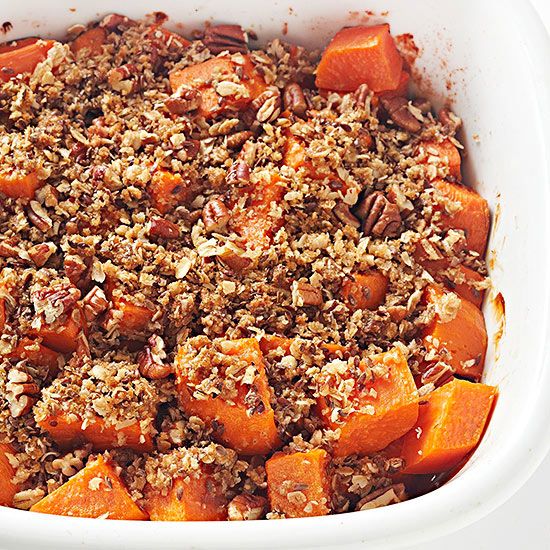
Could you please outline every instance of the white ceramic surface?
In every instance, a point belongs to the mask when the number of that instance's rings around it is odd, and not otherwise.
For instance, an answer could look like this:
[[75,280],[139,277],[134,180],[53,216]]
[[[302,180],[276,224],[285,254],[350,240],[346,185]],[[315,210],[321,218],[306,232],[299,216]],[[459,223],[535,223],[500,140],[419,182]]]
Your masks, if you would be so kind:
[[[412,32],[422,51],[417,65],[430,76],[433,98],[443,99],[450,80],[454,110],[465,119],[466,177],[489,201],[494,211],[501,210],[493,229],[490,243],[495,287],[506,299],[506,330],[497,348],[491,342],[485,381],[499,385],[500,397],[484,441],[468,464],[452,481],[433,493],[387,508],[328,517],[281,521],[230,523],[151,523],[86,520],[42,515],[0,508],[0,548],[21,550],[50,549],[123,549],[222,548],[229,549],[286,548],[352,548],[367,545],[371,550],[396,548],[421,542],[452,531],[477,520],[505,501],[526,481],[550,448],[550,399],[546,396],[550,383],[550,256],[547,252],[550,235],[550,41],[528,1],[456,0],[371,0],[274,1],[267,3],[239,0],[175,1],[58,0],[49,3],[42,0],[1,1],[0,18],[14,25],[7,39],[36,34],[61,37],[68,26],[117,10],[135,18],[158,9],[171,15],[171,24],[184,23],[183,33],[211,19],[218,22],[237,22],[256,31],[262,40],[281,35],[284,23],[288,24],[287,40],[320,47],[341,26],[365,21],[365,8],[378,13],[387,10],[393,33]],[[490,299],[485,307],[490,337],[499,328]]]

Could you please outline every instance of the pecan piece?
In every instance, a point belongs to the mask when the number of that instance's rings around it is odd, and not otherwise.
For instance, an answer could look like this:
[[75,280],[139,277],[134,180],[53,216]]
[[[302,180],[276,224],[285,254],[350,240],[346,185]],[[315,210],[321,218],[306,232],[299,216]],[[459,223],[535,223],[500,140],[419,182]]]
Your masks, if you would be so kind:
[[138,367],[141,375],[149,379],[157,380],[165,378],[172,373],[172,369],[170,365],[163,362],[163,361],[167,356],[164,350],[165,347],[164,342],[160,336],[156,335],[152,335],[148,341],[148,345],[140,353],[138,357]]
[[392,98],[381,98],[381,104],[388,114],[388,115],[395,124],[404,130],[410,133],[415,133],[420,131],[422,127],[420,122],[410,111],[408,107],[408,100],[403,97],[396,97]]
[[406,499],[405,487],[404,484],[394,484],[394,485],[377,489],[358,502],[356,509],[361,511],[380,507],[400,502]]
[[307,110],[307,103],[301,86],[297,83],[293,82],[286,85],[284,90],[283,101],[285,109],[300,117],[304,116]]
[[334,207],[333,211],[336,217],[343,223],[352,227],[359,228],[361,224],[358,218],[351,213],[350,208],[346,203],[340,202]]
[[224,202],[218,197],[215,197],[210,199],[204,207],[202,213],[202,217],[205,227],[206,232],[210,233],[213,232],[218,232],[226,226],[230,219],[230,214]]
[[437,364],[423,372],[421,376],[421,385],[433,384],[434,387],[439,387],[445,384],[450,381],[453,377],[454,372],[451,366],[443,363],[437,363]]
[[47,212],[40,203],[34,200],[31,200],[27,211],[27,215],[31,223],[38,229],[44,233],[48,232],[52,227],[53,223]]
[[60,284],[47,288],[42,287],[36,290],[31,293],[34,308],[37,314],[43,314],[47,324],[51,324],[62,316],[67,315],[74,309],[80,297],[80,291],[74,286],[70,284]]
[[359,203],[354,212],[357,217],[362,220],[362,230],[365,235],[372,235],[378,237],[394,237],[398,235],[401,227],[401,218],[398,206],[389,202],[381,192],[374,192],[362,199]]
[[87,322],[91,322],[101,314],[107,310],[109,303],[103,290],[96,286],[94,286],[82,300],[83,313]]
[[52,242],[46,242],[35,245],[28,250],[29,256],[34,263],[38,267],[43,267],[48,260],[56,251],[56,245]]
[[77,285],[80,283],[84,275],[87,271],[88,267],[80,257],[76,255],[67,255],[64,259],[64,263],[63,265],[65,274],[72,284]]
[[249,183],[250,179],[250,169],[247,163],[240,159],[236,159],[238,160],[234,161],[226,176],[226,183],[231,186],[236,185],[245,185]]
[[107,80],[112,89],[119,92],[123,95],[129,95],[138,91],[141,89],[141,77],[136,66],[133,64],[126,64],[110,70],[107,75]]
[[118,14],[115,13],[105,16],[99,25],[109,31],[115,31],[124,29],[134,25],[135,21],[125,16]]
[[180,230],[178,226],[174,223],[170,221],[160,217],[152,217],[149,228],[149,235],[152,237],[157,237],[167,239],[174,239],[179,238],[180,234]]
[[279,89],[275,87],[271,87],[263,92],[251,102],[251,109],[256,112],[256,120],[261,123],[273,122],[279,115],[281,110],[281,97]]
[[228,136],[226,140],[226,144],[228,148],[232,149],[236,149],[243,146],[245,142],[253,136],[253,132],[247,130],[245,131],[241,131],[234,134]]
[[258,520],[264,517],[267,507],[267,499],[261,496],[242,493],[231,500],[228,506],[228,519],[231,521]]
[[40,389],[31,376],[26,372],[17,368],[13,368],[7,373],[6,394],[6,398],[8,402],[10,411],[12,417],[17,418],[26,414],[30,411],[37,399]]
[[239,25],[216,25],[206,28],[204,35],[203,42],[210,52],[216,55],[224,51],[231,53],[248,53],[248,38],[246,34]]
[[294,281],[292,285],[292,299],[293,305],[298,307],[307,306],[313,306],[320,307],[323,303],[323,296],[321,290],[308,283],[298,281]]
[[201,96],[200,91],[183,86],[181,86],[172,96],[165,100],[164,105],[167,110],[172,114],[177,115],[183,115],[195,110],[198,109],[201,103]]
[[18,248],[5,241],[0,241],[0,257],[5,258],[19,258],[21,250]]
[[357,108],[365,109],[366,105],[370,98],[371,92],[367,84],[361,84],[354,93],[354,97]]

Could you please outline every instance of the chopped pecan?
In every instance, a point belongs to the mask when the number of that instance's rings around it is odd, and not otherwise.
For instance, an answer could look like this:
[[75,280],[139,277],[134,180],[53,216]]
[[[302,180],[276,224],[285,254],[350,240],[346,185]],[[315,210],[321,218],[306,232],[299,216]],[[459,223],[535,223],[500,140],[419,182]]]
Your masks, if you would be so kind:
[[361,84],[354,93],[354,97],[356,104],[357,108],[365,109],[366,105],[370,98],[371,92],[367,84]]
[[255,99],[251,102],[251,109],[256,112],[256,120],[261,123],[272,122],[279,116],[281,109],[281,98],[279,89],[275,87],[271,87],[264,91]]
[[105,16],[99,25],[109,31],[116,31],[125,29],[135,25],[135,21],[125,16],[115,13]]
[[10,411],[12,417],[17,418],[26,414],[30,411],[37,399],[40,389],[31,376],[26,372],[17,368],[13,368],[7,373],[6,394],[6,398],[8,402]]
[[28,250],[29,256],[34,263],[38,267],[43,267],[48,260],[56,251],[56,245],[52,242],[46,242],[35,245]]
[[418,109],[419,109],[422,114],[428,114],[431,110],[431,103],[428,99],[424,98],[417,98],[412,101],[412,105]]
[[100,315],[107,310],[109,303],[103,290],[97,286],[94,286],[86,295],[82,300],[83,313],[86,321],[91,322]]
[[158,217],[152,217],[149,227],[149,235],[153,237],[157,237],[167,239],[174,239],[179,238],[180,234],[180,230],[178,226],[174,223],[164,218]]
[[18,258],[20,254],[21,250],[18,248],[5,241],[0,241],[0,257],[5,258]]
[[228,506],[228,519],[231,521],[258,520],[263,518],[267,509],[267,501],[264,497],[256,495],[251,495],[246,493],[242,493],[231,500]]
[[248,38],[246,34],[239,25],[216,25],[206,28],[204,35],[203,42],[210,52],[216,55],[224,51],[231,53],[248,53]]
[[357,506],[357,510],[367,510],[401,502],[406,499],[405,487],[404,484],[394,484],[394,485],[377,489],[358,502]]
[[97,183],[101,182],[104,180],[107,169],[108,168],[104,165],[97,165],[92,168],[92,180]]
[[451,111],[447,109],[443,108],[438,113],[438,118],[440,122],[443,126],[445,132],[453,136],[459,128],[460,128],[462,124],[462,120]]
[[404,130],[411,133],[415,133],[420,131],[422,127],[420,122],[410,111],[408,107],[408,100],[403,97],[395,97],[391,98],[381,98],[381,104],[388,114],[389,118],[398,126]]
[[300,117],[304,116],[307,110],[307,103],[302,89],[300,85],[294,82],[286,85],[284,90],[283,101],[285,109]]
[[43,314],[46,323],[51,324],[64,315],[68,315],[75,307],[80,297],[80,291],[74,286],[70,284],[60,284],[47,288],[43,287],[36,290],[31,293],[34,308],[37,314]]
[[292,299],[293,305],[298,307],[307,306],[321,306],[323,303],[323,296],[321,290],[308,283],[298,281],[294,281],[292,285]]
[[253,132],[247,130],[245,131],[241,131],[234,134],[228,136],[226,142],[227,147],[231,149],[237,149],[243,146],[245,142],[253,136]]
[[389,202],[381,192],[375,192],[368,195],[361,200],[353,213],[362,221],[362,230],[365,235],[372,235],[378,237],[394,237],[398,235],[401,227],[401,218],[399,208],[394,204]]
[[44,233],[48,232],[52,227],[53,223],[47,212],[40,203],[34,200],[31,200],[27,212],[28,217],[32,224],[38,229]]
[[181,86],[176,92],[176,93],[164,101],[164,106],[171,114],[178,115],[184,115],[199,108],[201,103],[201,92],[195,89]]
[[225,181],[226,181],[227,185],[233,186],[238,185],[245,185],[249,183],[250,179],[250,169],[247,163],[244,160],[238,159],[233,162],[233,163],[230,169],[228,170]]
[[107,75],[107,80],[112,89],[119,92],[123,95],[129,95],[138,91],[141,89],[141,76],[136,66],[130,63],[110,70]]
[[454,372],[451,366],[439,362],[422,373],[421,378],[421,385],[432,384],[436,387],[440,387],[450,381],[453,377]]
[[141,374],[146,378],[156,380],[165,378],[172,373],[172,368],[170,365],[163,362],[167,356],[164,350],[165,347],[164,342],[160,336],[156,335],[152,335],[148,341],[148,345],[140,353],[138,357],[138,367]]
[[230,219],[230,214],[224,202],[218,197],[214,197],[209,200],[204,207],[202,213],[202,217],[205,227],[206,232],[210,233],[213,232],[218,232],[226,226]]
[[347,225],[357,228],[361,226],[359,219],[351,213],[349,206],[343,202],[339,202],[334,208],[333,211],[336,217],[343,223]]
[[79,164],[84,164],[89,161],[90,151],[91,153],[89,146],[84,143],[80,142],[76,142],[71,148],[70,153],[71,157]]
[[88,267],[85,263],[79,256],[73,254],[65,256],[63,265],[65,274],[72,284],[78,285],[87,271]]

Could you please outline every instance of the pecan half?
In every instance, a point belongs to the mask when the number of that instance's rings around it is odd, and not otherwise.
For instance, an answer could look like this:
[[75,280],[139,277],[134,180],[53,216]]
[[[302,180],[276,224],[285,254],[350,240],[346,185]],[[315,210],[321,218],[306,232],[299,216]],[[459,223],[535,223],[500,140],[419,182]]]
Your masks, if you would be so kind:
[[365,109],[370,98],[371,92],[367,84],[361,84],[354,93],[354,97],[357,108]]
[[323,296],[321,290],[308,283],[298,281],[294,281],[292,285],[292,299],[293,305],[298,307],[307,306],[321,306],[323,303]]
[[264,517],[267,509],[267,499],[261,496],[243,493],[243,494],[238,495],[228,504],[228,519],[231,521],[258,520]]
[[271,87],[263,92],[251,102],[251,109],[256,112],[256,120],[261,123],[273,122],[280,114],[281,110],[281,97],[279,89],[275,87]]
[[7,373],[6,394],[6,398],[8,402],[11,416],[17,418],[26,414],[30,411],[37,399],[40,389],[29,374],[22,370],[14,368]]
[[165,378],[172,373],[172,367],[168,364],[164,363],[163,361],[167,356],[164,350],[165,347],[164,342],[160,336],[156,335],[152,335],[148,340],[148,344],[138,356],[138,367],[141,374],[146,378],[156,380]]
[[362,199],[357,206],[354,213],[358,218],[362,220],[362,230],[365,235],[372,235],[378,237],[394,237],[398,235],[401,227],[401,218],[398,206],[389,202],[381,192],[374,192]]
[[239,25],[223,25],[209,26],[205,31],[204,35],[203,42],[210,52],[216,55],[224,51],[231,53],[248,53],[248,38],[246,34]]
[[175,239],[180,237],[180,230],[178,226],[174,223],[164,218],[158,217],[153,217],[150,222],[149,231],[149,236],[167,239]]
[[199,108],[201,103],[201,96],[200,91],[190,88],[181,85],[177,92],[164,101],[164,106],[171,114],[178,115],[184,115]]
[[51,324],[64,315],[68,315],[75,307],[80,297],[80,291],[74,286],[70,284],[60,284],[47,288],[43,287],[36,290],[31,293],[34,308],[37,314],[43,314],[46,323]]
[[82,300],[83,313],[86,321],[91,322],[105,311],[107,310],[109,303],[104,292],[101,288],[94,286],[86,295]]
[[339,202],[334,208],[333,211],[336,217],[343,223],[352,227],[359,228],[361,224],[358,218],[352,214],[348,205],[343,202]]
[[52,242],[46,242],[35,245],[28,250],[28,253],[31,259],[37,267],[43,267],[48,260],[56,251],[56,245]]
[[304,116],[307,110],[307,103],[302,89],[300,85],[294,82],[286,85],[284,90],[283,101],[285,109],[300,117]]
[[237,149],[243,146],[246,141],[255,135],[250,130],[244,130],[246,131],[241,131],[234,134],[228,136],[226,140],[226,144],[228,148],[233,149]]
[[233,162],[233,163],[226,176],[225,180],[227,184],[231,186],[238,185],[245,185],[249,183],[250,179],[250,169],[247,163],[244,160],[238,159]]
[[421,385],[432,384],[436,387],[439,387],[450,381],[453,377],[454,372],[451,366],[447,365],[443,363],[437,363],[437,364],[423,372],[421,376]]
[[52,227],[53,223],[47,212],[40,203],[34,200],[31,200],[27,211],[27,215],[30,221],[36,228],[45,233],[49,231]]
[[415,133],[420,131],[422,127],[420,122],[410,111],[408,107],[408,100],[403,97],[396,97],[392,98],[381,98],[381,104],[388,114],[389,118],[398,126],[409,133]]
[[204,207],[202,213],[202,217],[205,227],[206,232],[210,233],[213,232],[218,232],[226,226],[230,219],[230,214],[224,202],[218,197],[211,198]]

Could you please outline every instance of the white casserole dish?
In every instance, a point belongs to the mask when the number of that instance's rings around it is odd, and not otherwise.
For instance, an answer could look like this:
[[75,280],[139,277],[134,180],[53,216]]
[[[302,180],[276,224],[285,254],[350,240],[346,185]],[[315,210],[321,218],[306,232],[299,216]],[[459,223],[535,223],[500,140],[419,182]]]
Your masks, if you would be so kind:
[[[90,520],[50,516],[0,508],[0,548],[21,550],[82,548],[93,549],[251,548],[349,548],[367,545],[371,550],[416,544],[460,528],[485,515],[508,499],[530,476],[550,447],[550,399],[546,396],[550,383],[550,255],[547,250],[550,243],[550,40],[528,1],[466,0],[459,2],[436,0],[370,0],[368,5],[359,0],[275,1],[268,4],[244,0],[212,0],[177,2],[166,0],[124,2],[72,0],[3,2],[1,18],[14,26],[4,39],[35,35],[63,37],[65,29],[75,23],[86,23],[114,10],[136,18],[156,10],[170,15],[169,27],[182,22],[179,32],[187,33],[207,20],[234,22],[255,30],[262,40],[282,35],[284,25],[289,25],[286,40],[310,46],[322,46],[336,30],[345,25],[389,20],[394,34],[412,32],[422,52],[416,65],[430,78],[432,100],[450,95],[445,87],[450,82],[453,107],[465,122],[464,140],[468,153],[464,178],[489,200],[494,216],[489,255],[495,289],[506,299],[506,328],[499,344],[496,337],[501,320],[488,297],[485,310],[491,342],[484,381],[500,386],[500,397],[484,441],[466,467],[453,479],[437,491],[398,505],[362,512],[319,518],[233,523],[150,523]],[[366,16],[365,7],[377,13],[388,11],[387,17]]]

